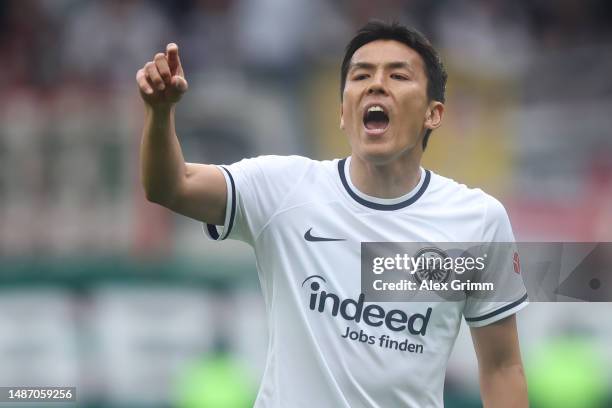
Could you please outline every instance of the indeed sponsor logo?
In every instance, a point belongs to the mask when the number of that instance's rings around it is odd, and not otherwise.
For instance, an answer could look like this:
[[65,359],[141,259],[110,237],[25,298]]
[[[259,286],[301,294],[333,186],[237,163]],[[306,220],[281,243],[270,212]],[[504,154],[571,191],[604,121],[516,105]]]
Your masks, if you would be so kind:
[[362,322],[369,326],[378,327],[383,325],[387,328],[392,331],[398,332],[406,330],[411,334],[425,336],[427,328],[432,312],[432,308],[428,307],[424,313],[416,313],[410,314],[398,309],[386,310],[381,306],[377,304],[372,304],[364,305],[365,296],[362,292],[356,300],[351,298],[341,299],[337,294],[321,289],[321,282],[326,283],[326,281],[321,275],[312,275],[305,279],[302,284],[302,288],[308,286],[312,292],[309,297],[309,306],[310,310],[322,313],[329,313],[335,317],[339,316],[348,321]]

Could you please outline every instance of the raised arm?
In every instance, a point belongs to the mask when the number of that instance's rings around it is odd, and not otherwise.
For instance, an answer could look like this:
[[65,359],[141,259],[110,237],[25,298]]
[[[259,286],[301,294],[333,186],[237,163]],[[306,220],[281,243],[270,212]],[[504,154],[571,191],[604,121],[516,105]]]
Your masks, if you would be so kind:
[[521,357],[517,332],[515,316],[513,315],[487,326],[470,328],[478,361],[481,393],[484,408],[525,408],[529,407],[526,382]]
[[185,163],[179,141],[175,131],[175,106],[189,87],[181,65],[177,44],[170,43],[167,47],[165,53],[158,53],[137,72],[136,79],[140,94],[145,106],[145,118],[140,151],[141,169],[141,180],[147,199],[179,213],[204,222],[223,225],[227,195],[224,177],[219,169],[212,165]]

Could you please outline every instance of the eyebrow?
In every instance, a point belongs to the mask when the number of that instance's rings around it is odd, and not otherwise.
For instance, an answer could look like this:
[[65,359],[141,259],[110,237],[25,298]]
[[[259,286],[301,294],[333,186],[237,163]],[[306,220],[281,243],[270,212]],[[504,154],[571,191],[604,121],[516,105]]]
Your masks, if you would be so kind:
[[[394,61],[390,62],[384,64],[385,68],[392,69],[406,69],[414,73],[412,66],[408,63],[404,61]],[[356,69],[367,69],[371,70],[376,68],[377,64],[366,62],[358,62],[350,64],[349,71]]]

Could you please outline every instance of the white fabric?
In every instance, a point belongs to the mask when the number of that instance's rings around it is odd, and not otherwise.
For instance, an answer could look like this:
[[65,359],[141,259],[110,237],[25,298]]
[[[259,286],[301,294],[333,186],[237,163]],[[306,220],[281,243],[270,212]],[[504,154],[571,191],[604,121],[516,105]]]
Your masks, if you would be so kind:
[[[520,274],[509,273],[507,284],[517,292],[512,301],[490,303],[469,299],[457,302],[414,303],[363,303],[360,319],[353,319],[361,293],[360,252],[362,242],[515,242],[505,208],[497,200],[478,189],[472,189],[424,169],[419,184],[399,200],[374,198],[357,191],[349,177],[350,160],[316,161],[296,156],[262,156],[222,167],[227,171],[228,197],[236,197],[234,211],[228,199],[226,221],[221,236],[245,241],[254,248],[259,276],[268,314],[269,342],[267,363],[255,407],[441,407],[446,364],[459,329],[462,316],[473,326],[487,325],[516,312],[527,304]],[[314,237],[335,239],[339,241],[306,241],[305,235],[308,230]],[[512,270],[512,259],[502,259],[499,263],[505,265]],[[394,347],[386,347],[385,339],[398,341]],[[413,316],[412,332],[404,320]],[[337,297],[338,310],[334,310],[333,295]],[[405,350],[393,348],[404,341]]]

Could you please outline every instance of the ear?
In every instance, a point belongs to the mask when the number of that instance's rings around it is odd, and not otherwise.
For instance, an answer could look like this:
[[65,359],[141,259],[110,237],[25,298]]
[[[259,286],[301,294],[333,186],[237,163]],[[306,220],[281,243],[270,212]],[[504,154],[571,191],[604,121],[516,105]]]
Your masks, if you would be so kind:
[[344,130],[345,127],[343,113],[343,107],[341,103],[341,108],[340,125],[340,129]]
[[444,112],[444,104],[438,101],[431,101],[427,110],[424,125],[425,128],[430,129],[434,129],[438,128],[441,124]]

